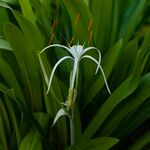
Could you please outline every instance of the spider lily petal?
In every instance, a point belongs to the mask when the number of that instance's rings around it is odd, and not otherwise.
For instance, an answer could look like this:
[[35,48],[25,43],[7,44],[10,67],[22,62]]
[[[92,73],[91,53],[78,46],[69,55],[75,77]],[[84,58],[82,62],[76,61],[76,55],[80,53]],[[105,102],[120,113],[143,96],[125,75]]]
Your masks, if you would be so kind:
[[39,60],[43,73],[47,86],[48,84],[48,76],[46,72],[45,68],[40,55],[38,53]]
[[98,61],[94,58],[88,55],[83,55],[85,56],[82,56],[80,60],[84,58],[87,58],[93,60],[97,65],[101,71],[103,76],[106,87],[109,93],[111,94],[111,92],[107,83],[107,81],[103,70],[101,66]]
[[50,45],[44,48],[40,53],[41,53],[48,49],[49,48],[54,47],[58,47],[66,49],[68,51],[73,55],[69,48],[63,45],[57,44],[52,44],[54,45]]
[[[87,48],[83,51],[82,55],[87,52],[87,51],[92,50],[92,49],[97,51],[99,56],[99,61],[98,61],[100,65],[101,61],[101,54],[99,50],[97,48],[93,47],[89,47]],[[95,75],[96,74],[97,74],[99,67],[98,65],[97,67]]]
[[48,85],[48,89],[46,93],[47,94],[49,92],[51,85],[53,77],[54,74],[56,69],[61,62],[67,59],[70,59],[75,60],[70,56],[66,56],[62,58],[55,64],[55,65],[51,73],[51,74]]
[[62,107],[57,113],[54,119],[52,127],[54,126],[57,121],[61,116],[65,116],[65,115],[69,117],[70,117],[68,113],[67,114],[67,110],[66,112]]

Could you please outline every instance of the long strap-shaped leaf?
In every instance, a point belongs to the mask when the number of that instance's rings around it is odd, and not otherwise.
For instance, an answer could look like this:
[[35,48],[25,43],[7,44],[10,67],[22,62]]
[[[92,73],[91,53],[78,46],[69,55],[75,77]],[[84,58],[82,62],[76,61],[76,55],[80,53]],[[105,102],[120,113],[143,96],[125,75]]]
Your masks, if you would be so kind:
[[[44,149],[47,150],[47,147],[46,149],[47,145],[46,145],[46,147],[43,148],[43,145],[42,140],[40,135],[36,129],[32,127],[21,142],[20,147],[19,145],[19,150],[42,150]],[[48,115],[44,113],[40,112],[38,112],[34,114],[36,118],[43,128],[44,129],[47,125],[48,119]],[[48,143],[44,143],[46,144],[47,144]],[[47,141],[43,141],[45,142]]]
[[[3,149],[8,150],[8,146],[7,141],[5,130],[3,119],[1,113],[0,114],[0,123],[1,121],[0,126],[0,149]],[[1,100],[1,99],[0,98],[0,100]]]
[[37,120],[29,108],[26,107],[28,106],[21,101],[22,100],[17,99],[16,95],[13,89],[9,89],[9,88],[3,85],[0,85],[0,91],[2,91],[5,95],[5,96],[16,103],[22,111],[28,122],[30,122],[37,130],[42,138],[43,139],[45,138],[45,134],[43,128]]
[[118,143],[119,140],[114,138],[109,137],[105,137],[103,138],[97,138],[89,140],[85,140],[77,142],[76,144],[67,148],[66,150],[107,150],[109,149],[117,143]]
[[135,67],[131,76],[118,87],[115,92],[111,95],[98,111],[95,116],[86,129],[83,134],[82,139],[88,139],[94,135],[94,134],[97,130],[102,124],[109,115],[114,108],[129,95],[136,89],[140,81],[141,71],[141,67],[143,65],[142,63],[145,58],[147,55],[148,51],[140,50],[137,57],[135,64]]
[[32,46],[34,45],[30,45],[30,44],[23,34],[15,25],[11,23],[7,23],[5,26],[4,31],[6,38],[10,43],[12,47],[18,63],[21,73],[24,86],[24,90],[26,94],[27,99],[30,104],[36,110],[40,110],[42,106],[41,95],[42,89],[40,80],[40,76],[36,60],[33,54],[33,49],[36,48]]
[[[108,121],[106,121],[104,126],[100,134],[100,136],[104,136],[103,135],[107,136],[111,136],[112,134],[116,136],[117,133],[119,133],[120,129],[118,126],[121,124],[124,119],[128,117],[131,112],[134,113],[137,109],[137,108],[141,107],[142,104],[146,101],[149,96],[150,98],[150,72],[143,77],[141,82],[139,86],[132,95],[126,98],[126,103],[124,103],[124,106],[121,105],[121,107],[117,107],[115,111],[109,116],[114,119],[108,119]],[[137,118],[135,117],[130,124],[136,120]],[[129,126],[127,121],[125,126]]]
[[27,18],[34,24],[36,24],[35,21],[35,17],[33,12],[32,7],[29,0],[19,0],[20,5],[22,10],[23,15]]
[[24,95],[23,94],[22,89],[21,89],[19,84],[13,71],[10,67],[1,56],[0,58],[0,69],[1,67],[0,72],[0,74],[8,85],[9,87],[14,89],[17,96],[17,98],[18,98],[24,102],[25,103]]

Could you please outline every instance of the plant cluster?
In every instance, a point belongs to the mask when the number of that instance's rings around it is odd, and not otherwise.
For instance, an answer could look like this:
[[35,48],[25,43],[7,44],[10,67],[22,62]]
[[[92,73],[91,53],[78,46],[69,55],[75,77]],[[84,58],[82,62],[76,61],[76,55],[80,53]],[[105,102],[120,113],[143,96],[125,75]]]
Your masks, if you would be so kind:
[[150,76],[150,48],[150,0],[48,0],[0,0],[0,104],[0,150],[104,150],[148,150],[150,147]]

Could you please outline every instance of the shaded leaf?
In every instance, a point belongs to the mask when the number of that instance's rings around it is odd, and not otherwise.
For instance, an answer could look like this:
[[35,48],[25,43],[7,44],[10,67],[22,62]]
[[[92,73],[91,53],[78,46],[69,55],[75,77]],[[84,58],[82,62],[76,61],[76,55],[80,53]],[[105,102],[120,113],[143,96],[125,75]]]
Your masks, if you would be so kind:
[[[143,77],[141,82],[139,86],[132,95],[131,95],[125,99],[126,103],[124,103],[124,107],[122,104],[120,108],[116,107],[116,111],[110,115],[111,118],[106,119],[108,120],[105,124],[103,129],[101,131],[100,135],[103,136],[103,135],[108,136],[112,136],[113,131],[118,132],[117,129],[120,123],[132,112],[132,113],[136,111],[150,96],[150,91],[149,93],[150,87],[150,74],[148,73]],[[127,124],[124,126],[128,126],[128,121]],[[134,120],[131,121],[134,122]]]
[[119,140],[114,138],[109,137],[106,137],[102,138],[98,138],[89,140],[81,141],[80,141],[74,145],[67,148],[66,150],[107,150],[109,149],[116,144]]
[[35,58],[32,52],[34,48],[27,40],[21,32],[15,25],[11,23],[7,23],[5,26],[4,31],[6,38],[10,43],[14,51],[21,73],[21,77],[23,81],[24,86],[24,90],[26,94],[26,96],[28,100],[27,102],[33,107],[33,105],[35,110],[40,110],[42,106],[41,97],[41,92],[40,79],[40,75],[38,69],[37,63]]
[[138,137],[138,141],[137,139],[136,142],[128,149],[131,150],[143,150],[141,149],[145,147],[144,146],[150,143],[150,131],[148,131],[144,134],[139,138]]
[[135,0],[131,1],[131,2],[128,8],[124,14],[122,23],[120,31],[120,36],[122,37],[123,35],[124,39],[124,43],[125,43],[130,39],[133,34],[135,29],[140,21],[142,17],[142,12],[144,11],[144,7],[146,3],[146,0],[138,1],[140,0]]
[[88,25],[91,19],[91,15],[89,9],[83,0],[63,0],[64,4],[66,7],[71,18],[72,22],[72,26],[76,40],[82,43],[86,42],[88,38]]
[[104,49],[108,48],[108,44],[110,32],[110,28],[112,24],[111,25],[112,21],[111,23],[112,11],[113,1],[111,0],[107,0],[103,1],[99,0],[93,0],[91,5],[92,9],[93,20],[94,30],[94,36],[97,49],[98,48],[103,50],[104,52]]
[[133,70],[133,72],[130,77],[121,84],[115,91],[107,100],[98,111],[93,119],[90,123],[87,128],[84,132],[82,138],[83,139],[89,139],[97,130],[109,115],[114,108],[128,96],[136,89],[140,81],[141,71],[142,63],[146,56],[149,54],[148,51],[140,50],[142,51],[139,51],[135,64],[135,66]]
[[35,25],[35,17],[32,10],[32,7],[29,0],[19,0],[20,5],[24,16],[27,18]]

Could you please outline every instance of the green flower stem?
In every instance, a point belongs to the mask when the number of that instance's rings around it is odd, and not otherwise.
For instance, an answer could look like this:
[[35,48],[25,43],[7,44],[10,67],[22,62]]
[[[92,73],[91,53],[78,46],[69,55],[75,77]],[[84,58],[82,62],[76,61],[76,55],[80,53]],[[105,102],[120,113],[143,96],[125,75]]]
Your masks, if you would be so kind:
[[71,145],[74,145],[75,143],[75,130],[74,119],[72,118],[70,118],[70,139]]
[[72,74],[76,76],[73,76],[71,81],[73,81],[73,87],[71,83],[71,89],[69,93],[69,109],[71,114],[70,123],[70,139],[71,145],[74,145],[77,139],[77,135],[76,137],[78,130],[78,125],[77,127],[75,122],[77,118],[74,117],[76,117],[75,112],[76,114],[77,104],[74,102],[76,102],[77,92],[78,80],[79,70],[79,66],[77,61],[74,65],[73,71],[74,71],[76,72]]
[[[88,59],[89,59],[96,63],[97,65],[96,73],[97,73],[99,69],[100,69],[104,78],[105,83],[108,91],[110,94],[110,92],[105,76],[102,68],[100,64],[101,62],[101,55],[100,51],[96,48],[94,47],[90,47],[84,48],[84,46],[77,44],[79,45],[74,45],[71,47],[67,47],[63,45],[58,44],[54,44],[46,47],[39,53],[41,53],[48,49],[48,48],[57,47],[64,49],[70,53],[70,55],[65,56],[60,59],[55,65],[51,73],[50,80],[49,78],[48,85],[48,89],[46,95],[50,90],[50,89],[52,81],[55,71],[59,65],[59,64],[68,59],[71,59],[73,62],[73,69],[71,75],[70,86],[67,100],[65,104],[62,104],[67,108],[61,108],[58,112],[54,120],[54,125],[60,116],[68,115],[70,119],[70,130],[71,145],[73,145],[77,140],[81,133],[81,126],[80,119],[78,113],[78,108],[76,103],[77,91],[78,84],[79,68],[79,64],[81,60],[85,58]],[[93,50],[92,49],[97,51],[99,56],[99,59],[97,60],[93,57],[89,55],[85,55],[85,53],[91,50]],[[44,73],[45,75],[45,72]]]

